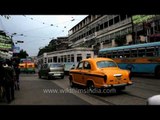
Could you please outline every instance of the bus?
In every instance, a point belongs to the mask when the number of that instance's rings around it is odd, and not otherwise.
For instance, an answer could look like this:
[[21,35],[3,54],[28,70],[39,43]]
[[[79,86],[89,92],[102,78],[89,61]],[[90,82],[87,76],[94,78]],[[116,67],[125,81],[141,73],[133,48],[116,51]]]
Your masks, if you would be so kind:
[[20,60],[19,67],[21,72],[28,73],[35,73],[35,64],[32,60],[31,58],[21,58]]
[[78,62],[79,62],[83,59],[89,58],[93,58],[94,56],[94,52],[92,48],[85,48],[79,47],[81,48],[75,48],[63,50],[56,51],[45,53],[44,53],[40,56],[37,57],[38,61],[39,68],[42,64],[47,63],[61,63],[65,65],[65,72],[68,73],[70,69],[75,68],[77,66]]
[[160,42],[153,42],[151,43],[145,43],[130,45],[126,46],[122,46],[109,48],[104,48],[99,50],[98,56],[101,57],[105,57],[112,58],[118,64],[120,68],[125,69],[129,69],[131,72],[136,73],[150,73],[155,75],[155,77],[160,78]]

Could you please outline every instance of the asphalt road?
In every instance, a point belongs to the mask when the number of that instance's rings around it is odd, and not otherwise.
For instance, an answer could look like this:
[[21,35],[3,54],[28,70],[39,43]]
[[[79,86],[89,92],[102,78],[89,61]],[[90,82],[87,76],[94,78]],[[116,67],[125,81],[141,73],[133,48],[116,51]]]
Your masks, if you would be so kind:
[[[20,91],[15,91],[15,100],[10,103],[9,105],[146,105],[146,102],[147,98],[160,93],[160,80],[152,77],[144,77],[146,76],[139,77],[136,76],[131,80],[135,83],[132,85],[127,87],[123,92],[119,93],[113,92],[114,93],[104,94],[93,94],[87,93],[85,88],[81,87],[70,88],[68,79],[68,75],[63,79],[58,78],[53,80],[39,79],[37,74],[21,74],[20,77]],[[6,103],[4,102],[0,102],[0,105],[6,105]]]
[[[10,103],[10,105],[90,105],[89,103],[85,101],[70,93],[62,93],[58,92],[61,90],[62,91],[63,89],[59,87],[59,86],[52,82],[44,79],[38,79],[38,76],[35,74],[22,74],[20,77],[20,91],[15,90],[15,100]],[[49,90],[55,90],[55,92],[53,93],[46,91]],[[3,104],[7,104],[5,103],[0,103]]]

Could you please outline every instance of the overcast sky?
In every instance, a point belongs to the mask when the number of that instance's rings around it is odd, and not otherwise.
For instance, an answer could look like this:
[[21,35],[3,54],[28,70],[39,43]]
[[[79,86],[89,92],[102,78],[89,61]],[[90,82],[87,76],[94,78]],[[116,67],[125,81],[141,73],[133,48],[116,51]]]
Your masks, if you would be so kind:
[[13,38],[14,44],[17,40],[21,40],[25,42],[23,43],[19,43],[14,45],[21,47],[19,48],[27,51],[27,53],[31,56],[37,56],[39,49],[45,46],[50,42],[52,38],[56,38],[55,39],[58,37],[68,36],[68,31],[74,26],[86,17],[88,15],[10,15],[10,17],[9,19],[3,18],[5,17],[0,16],[0,30],[1,30],[5,31],[10,37],[13,33],[17,33],[17,34],[13,36]]

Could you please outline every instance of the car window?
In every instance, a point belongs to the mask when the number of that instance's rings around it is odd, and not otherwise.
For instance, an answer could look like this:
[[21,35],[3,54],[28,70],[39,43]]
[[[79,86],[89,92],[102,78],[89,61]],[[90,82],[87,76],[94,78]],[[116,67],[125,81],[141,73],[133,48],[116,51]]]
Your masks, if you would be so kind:
[[91,66],[89,62],[84,62],[84,69],[91,69]]
[[98,61],[97,63],[97,67],[100,68],[113,67],[117,67],[117,65],[112,61]]
[[83,62],[80,62],[77,67],[77,69],[82,69],[83,67]]

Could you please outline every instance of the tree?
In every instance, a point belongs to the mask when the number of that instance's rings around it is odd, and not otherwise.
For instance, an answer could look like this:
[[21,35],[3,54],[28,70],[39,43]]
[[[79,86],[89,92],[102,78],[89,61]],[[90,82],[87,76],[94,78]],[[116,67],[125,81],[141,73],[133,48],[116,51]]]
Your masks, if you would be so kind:
[[11,18],[10,17],[10,15],[0,15],[3,17],[7,19]]
[[125,44],[126,42],[126,36],[124,35],[120,36],[117,36],[115,39],[115,43],[119,46],[121,46]]
[[21,60],[21,58],[27,58],[25,57],[29,56],[27,52],[22,50],[21,49],[19,54],[18,52],[18,56]]

